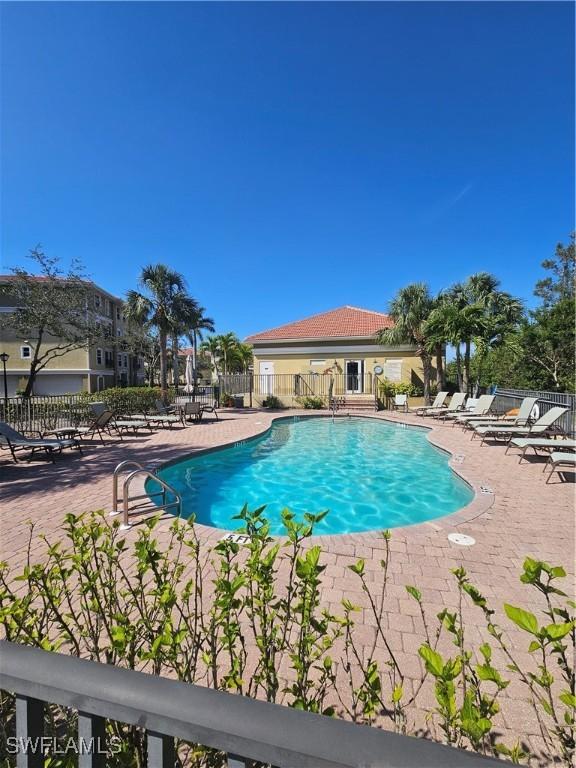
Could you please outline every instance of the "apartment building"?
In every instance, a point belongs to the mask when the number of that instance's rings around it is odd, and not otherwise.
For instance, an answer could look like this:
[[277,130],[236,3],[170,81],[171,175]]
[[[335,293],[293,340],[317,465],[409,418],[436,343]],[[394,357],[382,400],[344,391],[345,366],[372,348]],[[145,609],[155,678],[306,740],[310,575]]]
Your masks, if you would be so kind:
[[[90,290],[87,309],[92,312],[96,321],[102,325],[103,339],[97,344],[75,349],[51,360],[37,376],[34,386],[34,395],[62,394],[83,391],[93,392],[115,386],[130,386],[144,384],[145,372],[143,360],[122,349],[119,343],[126,331],[122,300],[94,284],[90,286]],[[9,328],[1,327],[0,332],[0,352],[9,354],[6,364],[8,391],[9,396],[13,396],[24,390],[28,378],[36,340],[32,338],[21,338]],[[0,286],[8,286],[8,290],[0,292],[0,313],[12,313],[16,307],[15,299],[9,294],[9,284],[14,278],[9,275],[0,275]],[[51,342],[49,337],[42,346]]]

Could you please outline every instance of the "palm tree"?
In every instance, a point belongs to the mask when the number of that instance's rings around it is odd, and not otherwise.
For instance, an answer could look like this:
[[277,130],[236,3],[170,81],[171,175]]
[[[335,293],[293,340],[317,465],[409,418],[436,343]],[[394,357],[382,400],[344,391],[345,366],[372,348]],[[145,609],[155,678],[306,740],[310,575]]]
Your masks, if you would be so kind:
[[179,291],[174,296],[171,309],[171,333],[173,381],[176,388],[178,386],[179,378],[178,363],[179,359],[179,337],[187,333],[196,321],[198,313],[201,308],[196,300],[183,291]]
[[[430,347],[434,348],[438,345],[450,344],[455,350],[457,377],[459,390],[464,392],[468,390],[469,372],[469,344],[472,337],[480,332],[484,312],[482,307],[478,304],[466,305],[461,300],[461,286],[458,284],[440,296],[437,305],[431,313],[426,323],[425,333],[428,338]],[[463,371],[461,343],[468,341],[464,357],[465,364]]]
[[227,375],[229,367],[229,362],[236,349],[237,349],[240,342],[236,334],[231,332],[218,336],[218,343],[223,365],[223,374]]
[[432,366],[432,358],[429,348],[429,342],[426,336],[426,322],[434,306],[434,301],[429,292],[427,285],[423,283],[415,283],[407,286],[399,291],[390,303],[389,314],[395,323],[391,329],[383,329],[376,334],[377,343],[394,345],[404,343],[415,345],[417,354],[422,362],[424,386],[424,398],[426,403],[430,403],[430,381]]
[[228,366],[231,371],[247,374],[253,362],[253,350],[251,345],[239,342],[236,347],[231,350],[228,361]]
[[205,316],[205,307],[198,306],[194,317],[188,328],[188,338],[192,346],[193,377],[195,383],[197,378],[197,360],[198,340],[202,341],[204,331],[214,332],[215,328],[213,319]]
[[219,367],[218,367],[221,354],[220,343],[220,337],[216,336],[210,336],[200,344],[200,349],[207,352],[209,354],[210,358],[212,374],[217,378],[219,374]]
[[185,282],[182,275],[163,264],[144,266],[138,282],[144,292],[132,290],[127,293],[126,304],[126,314],[129,319],[139,324],[157,329],[160,348],[160,384],[163,395],[167,393],[167,340],[173,326],[174,316],[174,296],[185,292]]

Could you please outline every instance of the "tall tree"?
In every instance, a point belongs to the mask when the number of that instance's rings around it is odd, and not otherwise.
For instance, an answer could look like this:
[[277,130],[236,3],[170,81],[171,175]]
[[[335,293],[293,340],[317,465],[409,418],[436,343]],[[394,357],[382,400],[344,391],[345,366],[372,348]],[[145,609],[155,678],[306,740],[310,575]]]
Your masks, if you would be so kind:
[[251,345],[239,342],[233,350],[229,359],[229,366],[232,371],[247,374],[253,362],[253,350]]
[[203,341],[199,348],[206,352],[207,352],[210,358],[210,364],[213,380],[218,378],[220,372],[219,365],[221,354],[219,336],[210,336]]
[[171,346],[172,364],[173,383],[176,388],[179,382],[179,340],[181,336],[187,334],[196,321],[200,307],[197,301],[184,291],[177,291],[174,295],[172,302],[170,318],[171,334]]
[[126,316],[133,321],[157,329],[160,349],[160,384],[164,397],[167,391],[167,339],[172,330],[174,318],[174,306],[175,296],[185,292],[185,282],[182,275],[163,264],[144,266],[138,282],[144,293],[132,290],[127,293],[126,302]]
[[236,334],[230,332],[219,336],[218,337],[218,344],[222,360],[223,370],[223,374],[226,375],[229,373],[229,362],[232,356],[237,349],[240,342]]
[[423,283],[415,283],[402,288],[391,301],[389,307],[389,314],[395,323],[391,329],[384,329],[375,334],[379,344],[394,344],[407,343],[415,346],[417,355],[422,360],[424,392],[425,403],[430,403],[430,382],[432,366],[432,358],[429,341],[426,335],[426,323],[434,306],[434,298],[430,295],[427,285]]
[[46,256],[40,244],[30,251],[29,256],[38,268],[38,274],[33,274],[22,268],[13,269],[11,279],[0,287],[0,292],[10,297],[15,307],[14,311],[0,315],[0,331],[30,342],[32,352],[30,360],[30,371],[23,397],[30,397],[38,374],[51,362],[76,349],[86,347],[91,343],[107,337],[107,329],[99,324],[94,309],[93,300],[94,286],[86,277],[78,262],[73,262],[66,274],[61,270],[58,259]]
[[544,308],[548,308],[557,302],[575,298],[576,274],[576,261],[575,232],[570,234],[570,242],[566,247],[561,243],[557,244],[554,258],[542,261],[542,267],[552,273],[536,283],[534,294],[542,299]]
[[205,307],[198,306],[195,316],[189,326],[187,334],[192,347],[193,375],[195,383],[197,379],[197,363],[198,341],[203,341],[203,334],[205,331],[214,332],[215,328],[213,319],[205,315]]

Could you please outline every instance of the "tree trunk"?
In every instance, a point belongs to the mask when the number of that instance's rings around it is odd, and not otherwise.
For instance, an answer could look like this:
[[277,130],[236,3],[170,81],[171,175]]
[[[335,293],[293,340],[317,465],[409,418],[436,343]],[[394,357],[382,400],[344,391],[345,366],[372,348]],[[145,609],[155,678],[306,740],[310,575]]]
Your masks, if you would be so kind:
[[197,335],[195,329],[192,332],[192,358],[193,378],[194,386],[196,385],[197,377],[197,355],[196,351],[197,345]]
[[39,328],[37,342],[34,347],[34,355],[31,362],[29,378],[28,378],[23,396],[24,398],[28,398],[32,396],[33,388],[37,373],[39,362],[40,350],[43,338],[44,330],[43,328]]
[[179,350],[178,337],[175,335],[173,335],[172,340],[172,362],[173,382],[175,389],[176,394],[179,383],[179,359],[178,354]]
[[429,405],[431,401],[430,398],[430,390],[431,368],[431,357],[428,355],[422,355],[421,357],[423,369],[424,387],[424,400],[426,405]]
[[464,361],[464,368],[463,387],[463,391],[470,395],[470,366],[471,344],[470,340],[465,340]]
[[457,378],[458,390],[463,393],[462,366],[460,345],[458,342],[455,347],[456,358],[455,356],[456,364]]
[[443,355],[443,350],[441,345],[438,345],[436,349],[436,375],[437,387],[438,391],[443,391],[445,388],[445,375]]
[[167,335],[165,331],[159,329],[160,362],[160,385],[162,396],[165,399],[167,395]]

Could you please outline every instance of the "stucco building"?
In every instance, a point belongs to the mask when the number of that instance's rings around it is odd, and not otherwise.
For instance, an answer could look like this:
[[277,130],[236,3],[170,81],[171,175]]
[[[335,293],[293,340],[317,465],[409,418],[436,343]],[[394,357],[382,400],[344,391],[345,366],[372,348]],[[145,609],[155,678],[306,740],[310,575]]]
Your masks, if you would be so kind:
[[[114,386],[138,385],[144,383],[145,371],[142,359],[122,350],[120,342],[126,331],[122,300],[94,284],[90,286],[88,310],[92,312],[96,321],[102,325],[104,332],[102,340],[96,344],[74,349],[50,361],[46,367],[38,373],[34,386],[34,395],[60,394],[86,391],[93,392]],[[9,328],[0,326],[0,351],[10,355],[6,364],[9,397],[25,389],[35,342],[34,336],[21,337]],[[15,310],[16,302],[9,289],[10,283],[14,278],[10,275],[0,275],[0,285],[5,289],[0,292],[0,313],[9,313]],[[44,342],[49,345],[49,336]]]
[[273,393],[289,405],[294,398],[313,394],[324,395],[331,379],[334,394],[359,399],[373,398],[378,379],[422,385],[422,365],[414,347],[409,345],[379,345],[375,337],[377,331],[394,326],[392,319],[383,313],[350,306],[345,306],[248,336],[246,342],[253,345],[254,359],[255,393],[264,396]]

